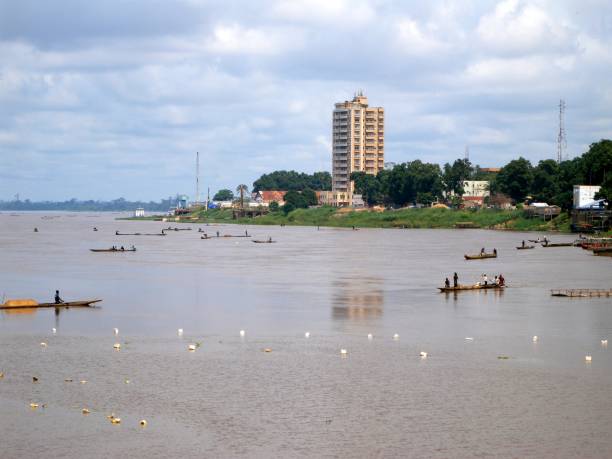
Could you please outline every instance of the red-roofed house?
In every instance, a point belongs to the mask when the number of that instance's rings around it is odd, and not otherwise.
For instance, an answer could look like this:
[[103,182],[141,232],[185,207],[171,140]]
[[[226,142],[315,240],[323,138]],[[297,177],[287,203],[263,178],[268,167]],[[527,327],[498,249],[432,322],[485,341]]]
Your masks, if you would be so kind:
[[284,197],[287,191],[260,191],[252,193],[252,200],[258,203],[263,204],[269,204],[275,200],[279,205],[284,205]]

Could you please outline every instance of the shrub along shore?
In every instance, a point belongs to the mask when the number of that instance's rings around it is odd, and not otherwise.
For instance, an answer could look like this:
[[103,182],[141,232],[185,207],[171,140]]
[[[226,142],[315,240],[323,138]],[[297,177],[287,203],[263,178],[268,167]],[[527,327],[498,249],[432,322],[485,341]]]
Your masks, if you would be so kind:
[[[530,231],[549,231],[570,232],[569,218],[566,214],[562,214],[551,221],[544,221],[539,218],[527,218],[522,210],[500,210],[496,209],[460,210],[437,208],[421,208],[379,211],[365,210],[360,211],[323,206],[323,207],[293,210],[286,215],[281,211],[269,213],[265,215],[252,218],[248,217],[233,219],[232,210],[218,209],[197,212],[181,218],[180,222],[191,223],[216,223],[262,225],[310,226],[378,228],[449,228],[472,227],[501,230]],[[132,220],[155,220],[163,217],[130,218]]]

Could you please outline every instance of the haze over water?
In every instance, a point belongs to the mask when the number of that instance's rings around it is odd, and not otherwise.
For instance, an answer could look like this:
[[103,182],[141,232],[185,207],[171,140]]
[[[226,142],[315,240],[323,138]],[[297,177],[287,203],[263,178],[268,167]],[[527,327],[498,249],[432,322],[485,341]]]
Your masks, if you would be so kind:
[[[100,310],[39,311],[28,314],[0,314],[0,419],[3,449],[15,457],[107,457],[114,454],[135,457],[454,457],[477,456],[524,457],[609,457],[612,445],[609,433],[612,422],[612,353],[599,340],[612,337],[612,299],[551,298],[550,288],[611,288],[612,260],[572,247],[517,251],[514,247],[538,234],[476,230],[404,230],[192,225],[193,231],[170,232],[166,237],[115,236],[114,231],[156,233],[170,223],[114,221],[118,215],[33,213],[16,216],[0,213],[0,295],[51,302],[56,288],[65,300],[103,298]],[[462,292],[456,296],[437,293],[437,288],[456,270],[462,283],[475,283],[482,273],[505,275],[509,288],[503,292]],[[277,244],[254,244],[247,238],[200,239],[198,228],[213,234],[251,234],[257,239],[273,238]],[[482,246],[499,250],[499,259],[464,261],[463,253],[477,253]],[[137,253],[92,253],[88,249],[136,245]],[[113,412],[122,418],[122,425],[111,425],[105,416]],[[571,236],[547,234],[552,241],[573,241]],[[30,410],[30,402],[47,403],[46,409]],[[188,343],[202,343],[195,352],[187,352]],[[121,352],[112,350],[115,342],[123,343]],[[138,427],[140,418],[149,421],[145,429]],[[348,357],[340,357],[340,348],[348,349]],[[80,412],[84,406],[92,411],[85,417]]]

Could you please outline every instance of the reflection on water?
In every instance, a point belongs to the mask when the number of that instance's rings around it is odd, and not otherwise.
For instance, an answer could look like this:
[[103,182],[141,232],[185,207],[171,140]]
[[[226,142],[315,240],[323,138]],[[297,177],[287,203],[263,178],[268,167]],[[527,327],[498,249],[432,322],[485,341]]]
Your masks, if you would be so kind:
[[377,277],[353,277],[333,282],[332,313],[333,319],[340,320],[345,320],[362,321],[375,318],[380,318],[383,314],[384,292],[382,286],[383,282],[381,278]]

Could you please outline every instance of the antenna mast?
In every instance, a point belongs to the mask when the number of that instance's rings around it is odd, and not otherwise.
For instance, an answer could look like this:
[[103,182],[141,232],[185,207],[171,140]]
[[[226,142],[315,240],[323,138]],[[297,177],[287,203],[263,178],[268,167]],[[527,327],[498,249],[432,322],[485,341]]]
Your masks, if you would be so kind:
[[196,155],[196,205],[199,205],[200,200],[199,181],[199,152],[197,152]]
[[465,150],[464,157],[465,161],[469,161],[469,146],[467,145],[465,146]]
[[564,124],[565,102],[562,98],[559,103],[559,126],[557,150],[557,162],[559,163],[566,159],[567,143]]

